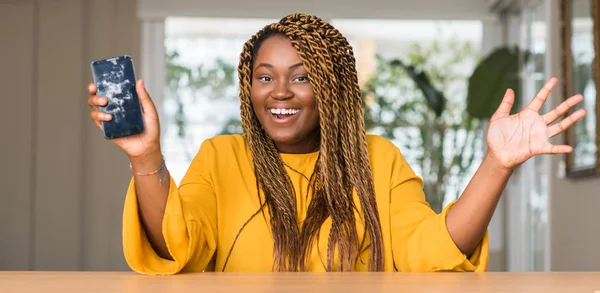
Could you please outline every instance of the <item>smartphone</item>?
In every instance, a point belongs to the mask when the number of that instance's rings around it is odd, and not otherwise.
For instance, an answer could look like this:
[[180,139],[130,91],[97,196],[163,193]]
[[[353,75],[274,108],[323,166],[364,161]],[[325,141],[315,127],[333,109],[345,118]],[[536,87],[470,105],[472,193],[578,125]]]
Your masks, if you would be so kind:
[[97,88],[97,96],[108,98],[108,103],[105,107],[100,107],[100,110],[113,116],[111,120],[102,122],[104,137],[107,139],[113,139],[143,133],[144,129],[141,106],[135,87],[136,81],[133,59],[128,55],[124,55],[97,60],[91,62],[91,68],[94,82]]

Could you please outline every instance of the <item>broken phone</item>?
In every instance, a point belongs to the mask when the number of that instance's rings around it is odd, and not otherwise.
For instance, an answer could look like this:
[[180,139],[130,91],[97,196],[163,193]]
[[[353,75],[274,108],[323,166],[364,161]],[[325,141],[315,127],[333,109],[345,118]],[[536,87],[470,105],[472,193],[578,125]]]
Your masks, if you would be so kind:
[[104,137],[107,139],[112,139],[129,136],[142,133],[144,129],[143,119],[141,107],[138,95],[136,91],[136,80],[133,61],[131,57],[127,55],[113,57],[97,60],[91,62],[91,68],[94,82],[97,88],[97,96],[104,97],[108,99],[108,104],[103,107],[99,107],[101,111],[113,115],[111,120],[102,122]]

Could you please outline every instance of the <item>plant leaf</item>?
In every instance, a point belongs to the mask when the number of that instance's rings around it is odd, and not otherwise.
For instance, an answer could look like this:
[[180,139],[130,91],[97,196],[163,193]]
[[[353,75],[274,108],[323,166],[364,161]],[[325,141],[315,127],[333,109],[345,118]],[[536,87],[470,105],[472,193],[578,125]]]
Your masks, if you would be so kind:
[[[481,119],[489,119],[494,113],[499,106],[507,89],[510,88],[515,92],[515,101],[512,109],[512,113],[519,112],[521,103],[521,93],[519,72],[521,67],[520,52],[517,46],[513,48],[507,47],[501,47],[496,49],[483,59],[476,67],[468,82],[467,105],[467,111],[473,117]],[[523,56],[527,59],[527,52]]]
[[429,77],[425,72],[421,71],[417,71],[414,66],[410,65],[405,65],[402,61],[398,60],[393,60],[390,64],[394,66],[398,66],[402,67],[409,77],[412,79],[423,94],[427,102],[428,107],[433,111],[436,117],[440,117],[446,107],[446,99],[443,93],[436,88],[430,81]]

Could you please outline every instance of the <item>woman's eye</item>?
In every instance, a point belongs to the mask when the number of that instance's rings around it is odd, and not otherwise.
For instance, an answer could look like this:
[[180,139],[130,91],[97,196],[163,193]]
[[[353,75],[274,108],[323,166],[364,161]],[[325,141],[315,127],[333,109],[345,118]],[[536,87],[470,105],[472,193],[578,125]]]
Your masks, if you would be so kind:
[[294,82],[307,82],[309,81],[307,76],[301,76],[296,78],[295,77]]
[[270,77],[266,76],[262,76],[258,78],[260,80],[264,82],[271,82],[272,80]]

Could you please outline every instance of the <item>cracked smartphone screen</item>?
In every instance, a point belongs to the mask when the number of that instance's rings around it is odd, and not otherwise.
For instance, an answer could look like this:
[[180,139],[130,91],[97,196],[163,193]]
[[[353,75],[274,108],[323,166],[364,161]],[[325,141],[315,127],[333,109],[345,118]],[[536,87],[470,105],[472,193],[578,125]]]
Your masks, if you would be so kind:
[[91,67],[94,81],[97,87],[97,96],[108,98],[108,105],[100,108],[99,110],[112,115],[112,120],[102,122],[105,139],[113,139],[138,134],[143,132],[144,128],[140,103],[135,87],[136,81],[132,57],[124,55],[124,56],[113,57],[94,61],[91,63]]

